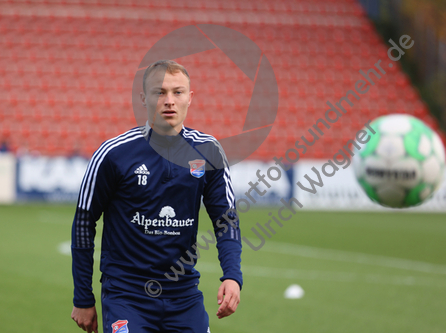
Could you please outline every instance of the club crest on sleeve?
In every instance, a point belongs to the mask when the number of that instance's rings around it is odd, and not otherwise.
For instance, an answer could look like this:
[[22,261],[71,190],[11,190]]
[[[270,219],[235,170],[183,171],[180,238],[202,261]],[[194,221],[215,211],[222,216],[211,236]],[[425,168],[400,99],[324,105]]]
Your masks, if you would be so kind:
[[205,173],[205,160],[195,159],[197,160],[190,161],[188,162],[190,166],[190,174],[195,177],[198,178],[202,177]]
[[126,320],[118,320],[111,325],[113,330],[112,333],[129,333],[128,326],[127,327],[128,321]]

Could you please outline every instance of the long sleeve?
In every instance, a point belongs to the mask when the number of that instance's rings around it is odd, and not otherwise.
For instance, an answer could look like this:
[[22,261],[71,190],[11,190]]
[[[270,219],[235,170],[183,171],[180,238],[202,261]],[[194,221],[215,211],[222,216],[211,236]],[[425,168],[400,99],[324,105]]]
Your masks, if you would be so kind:
[[[218,256],[223,272],[223,277],[219,280],[232,279],[238,282],[241,289],[243,282],[241,268],[241,253],[242,249],[239,222],[235,207],[235,198],[229,171],[229,166],[221,146],[218,143],[218,152],[219,156],[214,160],[214,170],[206,171],[206,183],[205,190],[203,194],[203,201],[214,226],[214,230],[217,241]],[[215,164],[215,160],[221,161]]]
[[93,261],[94,247],[94,240],[96,232],[96,223],[99,218],[106,207],[116,187],[116,172],[107,154],[107,144],[103,144],[94,154],[89,164],[81,185],[77,206],[72,228],[72,271],[74,286],[74,297],[73,302],[76,307],[82,308],[86,308],[94,306],[95,300],[92,288]]

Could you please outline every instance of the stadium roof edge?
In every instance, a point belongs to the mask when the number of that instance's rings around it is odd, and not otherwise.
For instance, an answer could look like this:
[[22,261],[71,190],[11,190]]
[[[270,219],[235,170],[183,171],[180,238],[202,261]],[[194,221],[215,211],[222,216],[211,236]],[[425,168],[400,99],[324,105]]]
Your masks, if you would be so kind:
[[202,23],[225,24],[232,23],[241,24],[239,23],[278,25],[286,25],[344,27],[359,27],[369,23],[365,17],[349,13],[334,16],[320,13],[288,12],[258,12],[254,11],[250,12],[235,10],[208,10],[204,11],[200,9],[190,8],[182,9],[175,12],[170,9],[162,8],[152,8],[149,10],[141,10],[141,8],[129,7],[103,6],[92,6],[57,4],[24,3],[0,3],[0,16],[62,17],[102,19],[106,18],[111,19],[149,20],[169,22],[181,22],[197,24]]

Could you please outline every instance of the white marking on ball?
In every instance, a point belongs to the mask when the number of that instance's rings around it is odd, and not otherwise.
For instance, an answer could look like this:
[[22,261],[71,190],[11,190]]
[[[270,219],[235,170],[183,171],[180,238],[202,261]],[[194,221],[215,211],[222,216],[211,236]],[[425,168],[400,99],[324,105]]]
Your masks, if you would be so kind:
[[403,188],[393,184],[389,184],[391,185],[385,185],[378,188],[376,192],[378,197],[380,201],[391,207],[401,207],[403,204],[405,196],[405,192]]
[[421,191],[419,195],[419,196],[422,201],[426,200],[427,196],[428,198],[429,196],[432,192],[430,188],[428,187],[427,187]]
[[409,119],[406,115],[402,115],[396,114],[398,115],[391,115],[387,116],[385,120],[384,120],[380,123],[379,128],[383,133],[396,134],[405,134],[409,132],[412,128],[411,123],[410,125]]
[[377,154],[385,158],[391,159],[395,159],[404,156],[405,152],[404,143],[402,138],[398,136],[385,136],[381,138],[381,139],[376,150]]
[[434,132],[433,139],[433,149],[435,153],[439,159],[442,163],[445,163],[445,150],[442,142],[439,136],[435,133]]
[[432,149],[430,140],[429,139],[425,134],[422,134],[419,141],[418,150],[419,153],[426,157],[430,155],[431,153],[431,149]]
[[436,156],[432,156],[422,163],[423,180],[428,183],[432,184],[436,182],[439,179],[441,171],[441,166]]

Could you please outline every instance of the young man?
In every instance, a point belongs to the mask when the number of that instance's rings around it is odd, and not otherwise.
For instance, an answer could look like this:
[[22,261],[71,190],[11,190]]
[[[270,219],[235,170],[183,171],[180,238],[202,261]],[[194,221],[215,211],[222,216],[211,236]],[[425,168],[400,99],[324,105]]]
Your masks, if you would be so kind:
[[97,332],[98,327],[94,296],[91,285],[92,279],[95,226],[102,213],[104,222],[101,252],[103,328],[106,333],[145,332],[183,332],[210,333],[208,316],[204,308],[202,294],[197,287],[200,274],[194,268],[200,245],[196,246],[197,238],[198,214],[202,198],[212,222],[223,274],[217,296],[219,306],[217,316],[222,318],[234,313],[239,302],[242,277],[240,268],[241,244],[233,191],[227,161],[221,146],[213,137],[182,126],[193,97],[188,73],[184,67],[173,61],[163,60],[151,65],[145,70],[141,100],[149,115],[145,130],[136,128],[103,143],[92,157],[82,183],[72,230],[72,248],[74,291],[74,307],[71,317],[85,332]]

